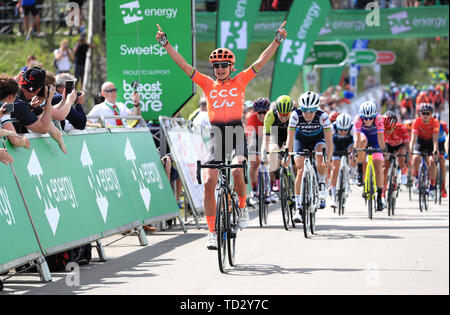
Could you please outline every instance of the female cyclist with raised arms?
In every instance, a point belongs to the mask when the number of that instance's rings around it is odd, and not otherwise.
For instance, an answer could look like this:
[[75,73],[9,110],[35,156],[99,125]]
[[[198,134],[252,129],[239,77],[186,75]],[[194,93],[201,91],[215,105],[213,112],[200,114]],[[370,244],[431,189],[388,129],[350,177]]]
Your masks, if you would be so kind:
[[[354,118],[355,134],[355,149],[364,149],[368,147],[384,150],[385,146],[384,137],[384,123],[383,118],[377,111],[377,107],[375,103],[371,101],[366,101],[360,105],[359,114]],[[382,199],[383,185],[383,172],[384,160],[383,153],[379,152],[373,154],[373,160],[375,171],[377,190],[377,211],[382,211],[384,207]],[[363,179],[365,174],[363,174],[363,165],[366,156],[364,152],[358,152],[357,156],[358,166],[358,185],[363,187]]]
[[[231,78],[231,74],[234,69],[235,57],[232,51],[226,48],[217,48],[209,55],[209,60],[212,65],[216,81],[201,73],[188,64],[185,60],[171,45],[161,27],[157,24],[158,30],[155,38],[167,51],[169,55],[191,80],[198,84],[203,89],[207,102],[207,111],[212,128],[211,141],[212,145],[208,162],[219,162],[224,161],[226,156],[232,153],[234,157],[232,163],[241,163],[248,158],[248,151],[242,123],[243,105],[245,98],[245,90],[247,85],[271,58],[281,43],[288,35],[284,27],[286,23],[285,20],[276,33],[275,38],[266,49],[250,67]],[[218,171],[214,169],[206,169],[204,204],[209,232],[207,243],[207,249],[217,250],[217,236],[215,232],[215,216],[216,210],[215,189],[218,179]],[[246,227],[249,222],[248,211],[246,207],[246,187],[242,169],[233,169],[232,174],[234,179],[235,187],[239,200],[240,216],[238,222],[240,227]],[[231,145],[226,145],[228,139]],[[226,152],[226,149],[231,149],[231,152]]]

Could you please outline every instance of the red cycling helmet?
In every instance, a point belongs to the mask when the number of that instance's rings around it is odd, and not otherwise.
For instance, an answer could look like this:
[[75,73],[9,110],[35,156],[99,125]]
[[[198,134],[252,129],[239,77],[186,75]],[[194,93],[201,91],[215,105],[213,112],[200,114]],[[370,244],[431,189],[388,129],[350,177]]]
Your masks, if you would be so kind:
[[398,121],[398,119],[396,115],[393,111],[388,111],[383,115],[384,121],[384,126],[388,128],[395,126]]
[[216,48],[210,55],[209,59],[211,64],[213,63],[220,62],[229,62],[233,64],[235,63],[235,57],[234,53],[230,50],[226,48]]

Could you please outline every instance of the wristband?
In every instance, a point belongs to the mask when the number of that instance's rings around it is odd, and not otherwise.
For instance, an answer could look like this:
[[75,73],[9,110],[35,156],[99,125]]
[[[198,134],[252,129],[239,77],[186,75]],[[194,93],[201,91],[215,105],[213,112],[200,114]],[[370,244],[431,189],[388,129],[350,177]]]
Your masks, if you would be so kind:
[[283,36],[278,30],[276,33],[275,40],[280,44],[282,43],[285,38],[285,36]]
[[158,41],[162,47],[168,46],[166,45],[168,44],[167,35],[165,34],[163,35],[159,38],[158,37]]

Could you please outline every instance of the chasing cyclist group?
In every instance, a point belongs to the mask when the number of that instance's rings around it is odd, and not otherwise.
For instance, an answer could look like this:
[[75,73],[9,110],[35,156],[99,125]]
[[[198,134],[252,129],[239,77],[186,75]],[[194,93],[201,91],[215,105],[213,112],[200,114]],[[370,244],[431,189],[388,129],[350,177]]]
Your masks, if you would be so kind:
[[[281,95],[273,104],[266,98],[259,98],[253,102],[253,114],[247,119],[244,127],[242,120],[244,110],[245,90],[248,84],[271,58],[287,34],[284,22],[277,31],[274,39],[249,68],[231,77],[234,71],[235,57],[232,51],[226,48],[216,48],[209,57],[215,79],[201,73],[186,62],[184,58],[171,46],[166,35],[158,24],[156,40],[165,48],[172,59],[186,74],[190,79],[201,87],[207,101],[207,111],[213,132],[211,134],[211,150],[207,163],[220,163],[228,159],[235,164],[250,160],[250,180],[252,191],[248,199],[243,169],[233,169],[232,173],[235,191],[239,200],[239,214],[238,223],[241,228],[247,227],[249,223],[247,199],[252,206],[258,202],[258,173],[261,162],[269,165],[272,192],[268,197],[267,202],[277,202],[278,198],[276,193],[279,189],[279,165],[286,167],[291,163],[290,155],[282,162],[274,152],[287,148],[292,155],[295,172],[295,210],[293,216],[294,222],[301,223],[302,203],[301,184],[306,151],[315,151],[315,155],[319,188],[319,209],[325,208],[327,195],[331,194],[331,206],[336,208],[336,184],[340,166],[341,157],[348,152],[350,164],[355,183],[362,187],[365,175],[366,153],[360,149],[371,148],[380,150],[372,155],[376,178],[377,194],[376,211],[382,211],[385,206],[385,195],[389,165],[388,154],[399,153],[398,163],[402,174],[402,185],[407,183],[408,164],[411,164],[412,174],[416,181],[422,152],[429,154],[430,181],[429,189],[430,199],[436,198],[436,193],[441,193],[444,198],[448,195],[443,183],[441,192],[436,192],[436,164],[433,159],[437,157],[444,163],[444,155],[448,149],[444,147],[446,128],[446,124],[433,116],[434,106],[426,100],[418,104],[417,119],[402,124],[393,110],[380,115],[375,102],[367,101],[362,103],[356,116],[352,117],[345,113],[334,113],[329,115],[320,109],[320,99],[318,94],[312,91],[305,92],[299,98],[296,105],[289,95]],[[206,245],[208,249],[217,250],[217,241],[215,219],[217,207],[215,193],[219,172],[215,169],[205,169],[205,187],[204,204],[209,232]],[[243,132],[241,137],[235,131],[240,128]],[[227,132],[227,128],[234,130],[231,134]],[[408,155],[412,157],[409,162]]]

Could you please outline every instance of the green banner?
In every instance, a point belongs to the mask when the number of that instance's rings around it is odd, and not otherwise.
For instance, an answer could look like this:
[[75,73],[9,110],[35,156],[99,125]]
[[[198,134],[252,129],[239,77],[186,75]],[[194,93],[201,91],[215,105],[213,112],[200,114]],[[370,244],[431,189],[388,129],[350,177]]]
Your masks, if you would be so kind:
[[[323,41],[330,40],[354,40],[360,38],[372,39],[403,38],[413,37],[417,38],[424,37],[449,36],[449,5],[444,6],[422,6],[415,8],[389,9],[380,9],[380,22],[379,26],[367,26],[366,19],[372,11],[360,10],[331,10],[328,15],[325,23],[318,35],[317,40]],[[280,25],[279,21],[285,18],[286,12],[259,12],[254,27],[254,32],[252,41],[259,42],[267,42],[275,32]],[[216,28],[216,12],[196,12],[196,34],[198,42],[208,41],[212,42],[215,41]]]
[[[448,6],[423,6],[415,8],[407,8],[383,9],[379,10],[379,15],[376,11],[356,10],[335,10],[327,17],[326,21],[319,34],[319,40],[334,40],[332,39],[347,40],[360,38],[371,39],[384,39],[395,38],[448,36],[449,32],[449,7]],[[378,24],[376,17],[380,17]],[[371,22],[371,17],[375,17]]]
[[291,6],[287,19],[286,28],[288,35],[279,48],[277,54],[271,88],[270,99],[275,99],[280,95],[289,94],[312,47],[318,33],[330,9],[330,2],[327,0],[308,1],[294,0]]
[[194,64],[193,53],[193,40],[192,1],[186,0],[172,0],[166,4],[156,0],[107,0],[106,5],[106,40],[107,44],[108,80],[114,82],[118,90],[118,101],[124,102],[128,107],[132,108],[132,81],[140,81],[138,89],[141,101],[142,115],[146,120],[157,119],[161,115],[172,116],[192,96],[194,87],[191,81],[186,79],[186,75],[173,61],[155,39],[157,28],[155,24],[159,24],[166,33],[171,44],[189,63]]
[[261,0],[246,1],[238,0],[221,0],[219,3],[219,8],[217,18],[217,26],[216,47],[223,47],[232,50],[236,57],[235,69],[239,72],[243,70],[249,45],[252,39],[255,24],[261,2]]
[[27,213],[12,171],[10,167],[2,164],[0,167],[0,176],[1,180],[0,187],[0,240],[0,272],[16,267],[16,266],[34,259],[41,255],[39,246]]
[[148,132],[124,132],[120,133],[98,132],[63,137],[68,150],[67,156],[63,154],[52,138],[41,138],[31,139],[31,151],[7,146],[9,151],[14,158],[14,166],[40,240],[47,254],[56,252],[72,246],[120,232],[150,219],[160,217],[164,214],[179,214],[179,210],[153,142],[152,135]]

